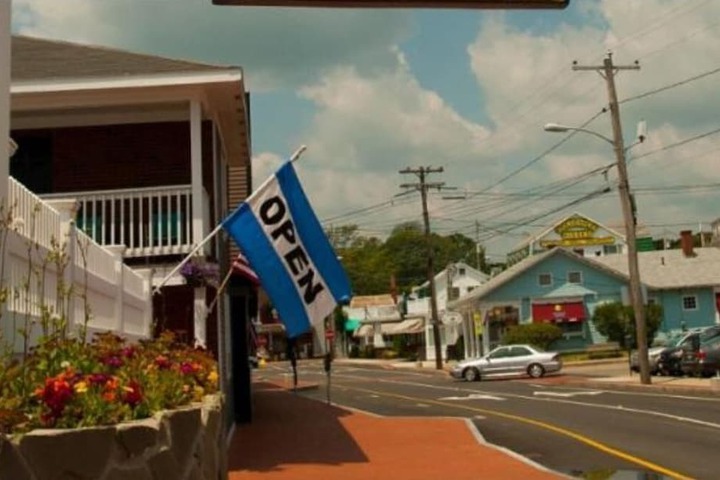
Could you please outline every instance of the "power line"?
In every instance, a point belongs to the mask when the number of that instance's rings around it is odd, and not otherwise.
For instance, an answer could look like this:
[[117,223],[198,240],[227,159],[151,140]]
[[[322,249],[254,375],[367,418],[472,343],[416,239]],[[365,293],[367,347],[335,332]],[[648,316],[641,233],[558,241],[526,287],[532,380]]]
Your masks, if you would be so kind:
[[665,151],[676,148],[701,139],[711,136],[715,134],[720,133],[720,128],[718,128],[707,132],[691,137],[662,147],[633,157],[633,161],[659,153]]
[[720,73],[720,67],[714,69],[680,81],[637,95],[624,99],[618,102],[620,104],[628,103],[637,100],[648,97],[661,92],[672,89],[715,74]]

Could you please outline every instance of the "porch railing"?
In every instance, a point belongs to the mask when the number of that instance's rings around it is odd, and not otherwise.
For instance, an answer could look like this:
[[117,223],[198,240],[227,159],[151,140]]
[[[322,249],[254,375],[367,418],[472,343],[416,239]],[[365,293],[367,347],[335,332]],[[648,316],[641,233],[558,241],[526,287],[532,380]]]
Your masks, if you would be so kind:
[[[127,247],[125,253],[125,257],[141,257],[188,253],[192,248],[192,202],[191,187],[187,185],[134,189],[125,189],[42,195],[44,199],[71,198],[78,200],[79,207],[76,218],[76,226],[101,245],[123,245]],[[208,197],[204,195],[203,203],[205,207],[209,204]]]
[[[152,308],[149,276],[142,275],[124,265],[121,257],[98,244],[89,236],[78,230],[61,213],[13,179],[9,177],[8,196],[9,211],[3,212],[10,223],[5,225],[4,246],[0,260],[5,283],[1,285],[7,292],[2,320],[0,342],[7,344],[15,351],[22,351],[23,336],[18,333],[18,325],[27,323],[29,330],[25,333],[32,344],[40,334],[39,320],[44,313],[67,314],[68,321],[75,326],[88,320],[88,329],[98,331],[110,330],[131,338],[149,337],[151,328]],[[61,249],[69,256],[66,267],[60,267],[53,259],[59,258],[53,253]]]

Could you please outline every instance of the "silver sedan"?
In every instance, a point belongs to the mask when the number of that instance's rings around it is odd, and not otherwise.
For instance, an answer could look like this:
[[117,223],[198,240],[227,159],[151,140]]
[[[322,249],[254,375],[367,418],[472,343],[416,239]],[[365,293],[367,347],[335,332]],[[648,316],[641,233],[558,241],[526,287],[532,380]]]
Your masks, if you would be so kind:
[[474,381],[489,377],[513,375],[528,375],[533,378],[540,378],[547,373],[558,372],[562,367],[562,360],[558,352],[546,352],[529,345],[504,345],[496,348],[483,357],[463,360],[451,369],[450,374],[454,378]]

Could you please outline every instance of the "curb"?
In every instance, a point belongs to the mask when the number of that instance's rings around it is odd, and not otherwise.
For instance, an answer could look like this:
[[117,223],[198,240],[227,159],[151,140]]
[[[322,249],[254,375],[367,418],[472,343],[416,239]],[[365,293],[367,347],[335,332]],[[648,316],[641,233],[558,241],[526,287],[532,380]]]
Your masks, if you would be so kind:
[[563,383],[564,385],[575,386],[605,390],[614,390],[653,393],[689,394],[713,397],[720,396],[720,392],[714,391],[708,387],[700,386],[672,385],[661,385],[653,384],[649,385],[605,382],[601,382],[589,380],[571,380]]

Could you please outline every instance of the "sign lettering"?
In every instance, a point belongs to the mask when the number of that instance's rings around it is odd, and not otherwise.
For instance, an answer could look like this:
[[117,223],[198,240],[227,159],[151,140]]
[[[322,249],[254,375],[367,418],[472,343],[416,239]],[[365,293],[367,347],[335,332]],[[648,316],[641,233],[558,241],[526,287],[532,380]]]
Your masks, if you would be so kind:
[[[259,207],[260,219],[265,226],[278,226],[269,231],[271,238],[278,243],[287,243],[293,247],[282,257],[292,274],[295,282],[303,293],[302,297],[306,305],[312,304],[325,287],[320,282],[314,283],[316,275],[314,270],[310,266],[307,253],[301,244],[297,244],[297,237],[293,223],[287,212],[287,207],[280,196],[272,196],[264,201]],[[285,251],[285,247],[278,250]]]

